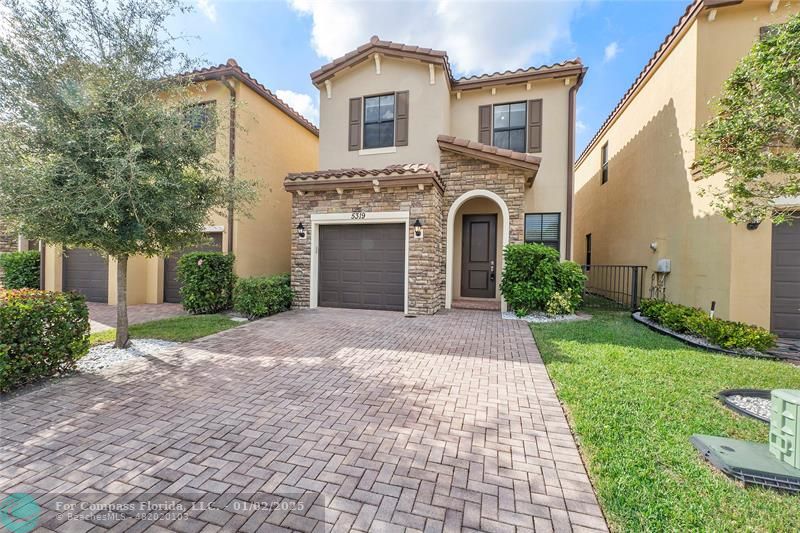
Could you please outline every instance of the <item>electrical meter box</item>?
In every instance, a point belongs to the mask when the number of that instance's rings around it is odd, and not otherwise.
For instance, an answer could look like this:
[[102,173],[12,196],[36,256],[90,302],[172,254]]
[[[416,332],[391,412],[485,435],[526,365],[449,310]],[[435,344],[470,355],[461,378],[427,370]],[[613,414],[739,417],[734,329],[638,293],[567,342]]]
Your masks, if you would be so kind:
[[773,456],[795,468],[800,469],[800,390],[782,389],[774,389],[772,393],[772,399],[771,404],[772,408],[769,437],[769,450]]
[[671,259],[659,259],[657,262],[655,272],[662,273],[669,273],[671,270]]

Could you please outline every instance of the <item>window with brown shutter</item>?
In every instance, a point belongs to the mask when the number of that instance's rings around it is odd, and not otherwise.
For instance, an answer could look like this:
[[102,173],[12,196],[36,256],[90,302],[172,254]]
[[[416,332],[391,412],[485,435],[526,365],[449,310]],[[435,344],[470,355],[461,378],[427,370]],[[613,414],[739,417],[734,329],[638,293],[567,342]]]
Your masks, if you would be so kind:
[[408,146],[408,138],[409,120],[408,116],[409,112],[409,91],[403,91],[395,93],[395,126],[396,130],[395,135],[395,146]]
[[479,123],[478,142],[488,145],[491,145],[492,129],[492,106],[490,105],[479,106]]
[[348,141],[348,147],[349,151],[357,151],[361,149],[361,115],[362,99],[358,97],[349,99],[349,118]]
[[527,152],[538,153],[542,151],[542,99],[528,100],[528,135]]

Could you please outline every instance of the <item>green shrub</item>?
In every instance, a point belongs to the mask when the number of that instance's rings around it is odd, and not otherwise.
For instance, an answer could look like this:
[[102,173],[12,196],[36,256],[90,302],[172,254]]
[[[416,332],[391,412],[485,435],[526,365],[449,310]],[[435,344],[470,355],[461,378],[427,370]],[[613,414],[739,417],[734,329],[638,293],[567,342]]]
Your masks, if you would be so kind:
[[40,255],[38,251],[21,251],[21,252],[0,253],[0,271],[2,271],[2,285],[7,289],[38,289],[40,276]]
[[0,392],[7,392],[22,385],[44,378],[67,372],[74,369],[76,361],[87,353],[89,346],[89,317],[84,297],[76,293],[55,293],[28,289],[0,291]]
[[191,314],[205,314],[216,313],[230,308],[232,303],[232,295],[235,278],[233,267],[235,259],[233,255],[226,255],[219,252],[192,252],[184,255],[178,260],[177,277],[182,286],[180,290],[181,294],[183,307]]
[[290,279],[288,274],[281,274],[268,277],[259,277],[238,279],[234,287],[233,300],[234,309],[252,319],[273,315],[289,309],[293,299],[293,292],[290,286]]
[[[523,316],[533,311],[548,311],[548,305],[559,314],[573,313],[581,303],[586,278],[579,265],[571,262],[560,262],[558,250],[539,244],[509,244],[504,251],[504,263],[503,278],[500,285],[501,292],[508,303],[518,316]],[[559,293],[558,297],[553,298],[555,293]]]
[[641,305],[641,314],[675,332],[688,334],[704,338],[716,345],[729,350],[752,349],[763,352],[775,346],[776,336],[763,328],[738,322],[728,321],[710,317],[706,312],[698,308],[694,308],[659,300],[642,300]]

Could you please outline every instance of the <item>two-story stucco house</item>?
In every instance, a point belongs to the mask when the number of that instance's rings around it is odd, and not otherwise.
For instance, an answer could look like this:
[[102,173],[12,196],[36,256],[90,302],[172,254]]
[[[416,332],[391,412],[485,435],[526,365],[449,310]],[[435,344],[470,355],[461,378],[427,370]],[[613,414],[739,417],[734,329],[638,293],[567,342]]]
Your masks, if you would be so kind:
[[464,306],[499,309],[502,304],[498,287],[503,267],[502,250],[507,243],[540,242],[558,249],[563,259],[570,259],[571,211],[575,97],[587,69],[577,60],[546,66],[455,79],[446,52],[384,41],[374,36],[370,42],[310,74],[320,93],[320,171],[288,174],[283,184],[293,195],[292,281],[296,307],[340,307],[403,311],[409,314],[432,314],[445,307]]
[[[235,272],[240,277],[286,273],[290,265],[290,237],[291,197],[283,190],[282,183],[286,173],[316,167],[318,156],[318,129],[230,59],[227,63],[189,73],[197,85],[197,105],[216,115],[218,125],[213,157],[236,178],[255,182],[260,196],[248,216],[243,216],[231,209],[222,214],[211,213],[205,230],[209,240],[201,249],[233,253],[236,257]],[[46,290],[73,290],[83,293],[89,301],[115,304],[117,295],[116,264],[87,249],[62,250],[54,246],[47,246],[43,259],[43,283]],[[166,258],[135,256],[128,259],[128,304],[180,302],[176,268],[180,252]]]
[[[645,293],[650,285],[670,301],[708,309],[715,301],[717,316],[767,327],[784,337],[800,337],[800,224],[773,226],[769,220],[733,225],[711,207],[711,196],[699,194],[703,188],[721,185],[725,176],[719,175],[701,181],[693,171],[695,148],[692,133],[713,115],[713,100],[738,62],[769,27],[783,22],[799,11],[800,5],[795,2],[723,0],[694,0],[577,160],[573,249],[576,260],[602,264],[647,265],[649,273]],[[800,205],[800,198],[785,200],[786,207]]]

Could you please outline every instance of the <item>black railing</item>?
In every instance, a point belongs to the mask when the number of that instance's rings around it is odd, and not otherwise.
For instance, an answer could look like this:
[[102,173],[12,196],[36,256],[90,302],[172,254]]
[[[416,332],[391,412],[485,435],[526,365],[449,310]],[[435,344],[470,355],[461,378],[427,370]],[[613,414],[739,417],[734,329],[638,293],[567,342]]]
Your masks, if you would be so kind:
[[587,278],[584,294],[584,307],[597,307],[637,310],[643,295],[646,270],[647,266],[629,265],[582,265],[583,271]]

